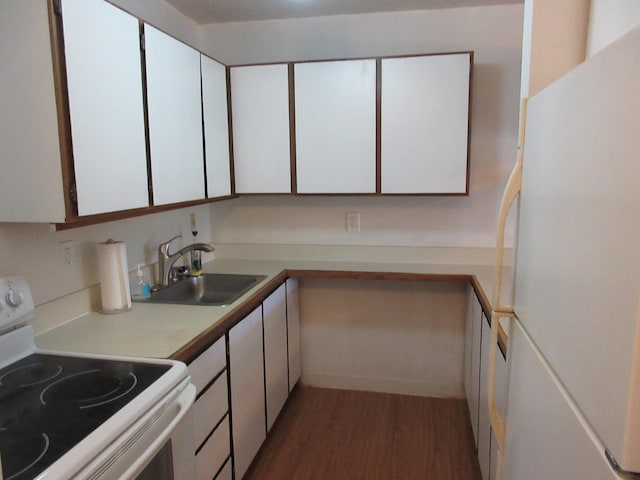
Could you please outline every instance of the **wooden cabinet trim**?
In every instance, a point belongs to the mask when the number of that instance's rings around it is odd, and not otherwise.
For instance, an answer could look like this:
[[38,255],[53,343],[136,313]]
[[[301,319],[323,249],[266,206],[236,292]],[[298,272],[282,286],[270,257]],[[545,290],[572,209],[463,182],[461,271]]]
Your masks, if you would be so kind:
[[63,25],[59,3],[54,0],[49,0],[48,5],[51,46],[55,97],[58,117],[58,133],[60,149],[60,156],[65,208],[65,220],[67,221],[78,216],[77,202],[74,198],[75,184],[75,176],[72,141],[70,112],[65,55]]

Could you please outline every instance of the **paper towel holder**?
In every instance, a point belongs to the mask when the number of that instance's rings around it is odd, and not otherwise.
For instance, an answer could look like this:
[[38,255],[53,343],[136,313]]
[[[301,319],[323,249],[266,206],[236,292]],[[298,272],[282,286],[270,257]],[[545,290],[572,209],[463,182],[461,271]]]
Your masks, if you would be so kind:
[[129,275],[127,263],[126,244],[122,241],[116,241],[111,238],[106,241],[98,244],[98,257],[101,297],[101,307],[98,312],[104,314],[117,314],[126,312],[131,310],[132,306],[130,294]]

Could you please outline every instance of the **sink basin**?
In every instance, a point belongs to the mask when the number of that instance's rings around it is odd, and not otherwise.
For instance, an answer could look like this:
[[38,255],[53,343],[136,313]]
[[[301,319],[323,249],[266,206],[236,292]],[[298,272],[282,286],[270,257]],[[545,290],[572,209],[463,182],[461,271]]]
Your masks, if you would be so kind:
[[146,303],[157,303],[191,305],[224,306],[232,303],[267,276],[261,275],[221,274],[202,274],[201,276],[186,278],[152,293],[150,298],[140,301]]

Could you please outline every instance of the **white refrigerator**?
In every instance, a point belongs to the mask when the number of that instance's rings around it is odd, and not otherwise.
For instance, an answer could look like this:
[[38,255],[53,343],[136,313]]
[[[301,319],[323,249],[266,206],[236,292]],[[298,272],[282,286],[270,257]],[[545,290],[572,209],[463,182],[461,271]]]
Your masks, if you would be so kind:
[[492,412],[494,428],[498,433],[504,427],[501,473],[504,480],[563,480],[640,479],[640,30],[639,26],[527,101],[514,277],[513,312],[509,337],[509,371],[507,406],[503,426]]

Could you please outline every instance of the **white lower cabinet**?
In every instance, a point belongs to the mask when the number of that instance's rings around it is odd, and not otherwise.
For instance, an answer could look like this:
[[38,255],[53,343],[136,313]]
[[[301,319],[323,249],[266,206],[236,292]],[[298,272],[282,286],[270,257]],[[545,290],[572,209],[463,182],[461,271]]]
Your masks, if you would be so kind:
[[231,459],[229,459],[217,475],[214,480],[233,480],[233,475],[232,464]]
[[478,442],[477,446],[478,452],[478,457],[482,478],[484,480],[489,480],[491,453],[491,441],[492,437],[489,413],[488,394],[489,353],[491,334],[491,328],[486,317],[483,313],[481,316],[481,347],[480,370],[480,380],[478,402]]
[[[482,478],[484,480],[492,480],[496,478],[496,470],[498,453],[491,429],[488,402],[488,381],[491,328],[488,318],[483,312],[481,304],[473,288],[470,286],[468,303],[465,338],[465,389]],[[505,415],[507,369],[506,358],[498,348],[496,359],[495,392],[496,405],[501,414]]]
[[465,366],[468,370],[465,373],[465,388],[474,438],[477,447],[478,441],[478,423],[480,379],[481,330],[482,308],[473,288],[470,285],[469,290],[466,332],[466,338],[465,353],[467,356],[465,359]]
[[288,398],[289,393],[300,376],[298,293],[296,279],[289,279],[263,300],[262,304],[229,330],[226,335],[215,342],[189,365],[191,380],[196,387],[197,397],[193,409],[194,426],[193,447],[196,458],[196,480],[241,480],[266,438],[267,434]]
[[265,391],[262,316],[262,305],[229,330],[229,358],[231,401],[233,446],[236,480],[240,480],[247,470],[266,437]]
[[225,461],[229,459],[230,452],[229,443],[229,418],[226,416],[214,431],[196,455],[196,480],[212,480]]
[[284,283],[263,301],[264,356],[265,370],[267,430],[270,430],[287,399],[289,394],[287,328],[287,311],[286,288]]
[[196,480],[211,480],[227,461],[230,463],[230,452],[229,410],[227,376],[226,347],[225,337],[221,337],[188,366],[192,382],[196,387],[197,397],[193,407],[194,427],[193,432],[193,448],[196,459]]
[[295,278],[288,278],[286,282],[287,325],[288,337],[288,352],[289,374],[289,392],[291,392],[300,378],[301,374],[300,339],[299,301],[299,281]]

